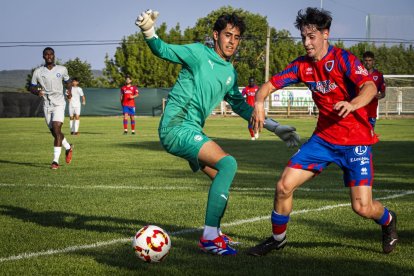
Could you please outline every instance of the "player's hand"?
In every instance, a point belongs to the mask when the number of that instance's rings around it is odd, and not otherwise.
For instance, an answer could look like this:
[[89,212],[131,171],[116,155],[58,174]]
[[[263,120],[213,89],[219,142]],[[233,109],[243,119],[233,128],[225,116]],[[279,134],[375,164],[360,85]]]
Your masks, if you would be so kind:
[[38,96],[41,97],[45,95],[44,91],[42,90],[38,90]]
[[338,111],[338,116],[344,118],[350,114],[351,112],[355,111],[355,107],[349,102],[345,101],[340,101],[334,105],[334,110]]
[[286,143],[287,147],[291,148],[299,146],[300,142],[300,137],[296,132],[296,128],[288,125],[278,125],[274,131],[274,132],[280,139]]
[[251,117],[250,122],[253,128],[253,131],[256,133],[261,132],[262,129],[264,124],[265,118],[265,112],[263,103],[258,102],[256,101]]
[[70,100],[72,98],[72,94],[71,90],[66,90],[66,95],[68,100]]
[[141,13],[136,20],[135,24],[140,28],[143,34],[146,39],[149,39],[155,36],[155,27],[154,29],[156,18],[158,17],[159,13],[159,12],[149,9],[146,11]]

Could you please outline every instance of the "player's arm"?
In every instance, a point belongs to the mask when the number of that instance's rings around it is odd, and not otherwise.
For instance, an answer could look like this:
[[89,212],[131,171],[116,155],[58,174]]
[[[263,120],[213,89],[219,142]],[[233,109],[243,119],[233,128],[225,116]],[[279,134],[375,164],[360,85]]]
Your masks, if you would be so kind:
[[334,110],[337,110],[339,116],[344,118],[350,114],[352,112],[360,108],[365,106],[372,101],[372,99],[376,96],[377,92],[376,84],[372,81],[367,81],[360,87],[360,91],[357,97],[356,97],[349,102],[345,101],[343,101],[339,102],[334,105]]
[[198,63],[199,53],[197,50],[199,46],[198,43],[185,45],[178,45],[170,44],[166,43],[157,36],[155,32],[155,21],[159,14],[157,11],[148,10],[139,15],[135,23],[141,30],[144,36],[146,42],[149,47],[154,55],[168,61],[179,64],[195,65]]
[[343,60],[341,61],[340,66],[345,76],[349,78],[353,83],[359,87],[360,91],[358,95],[350,101],[341,101],[336,103],[333,108],[334,110],[338,111],[338,115],[343,118],[347,116],[352,112],[360,108],[365,106],[370,103],[377,93],[377,88],[373,80],[372,81],[368,75],[368,72],[363,66],[359,60],[353,55],[343,50],[347,57],[347,63]]
[[86,97],[84,96],[82,96],[82,105],[86,105]]
[[70,79],[69,78],[66,82],[65,80],[66,88],[66,95],[68,100],[70,100],[72,97],[72,83]]
[[31,83],[29,89],[30,92],[35,95],[40,97],[44,95],[44,91],[43,91],[41,86],[38,85],[37,76],[38,74],[36,69],[33,73]]
[[252,125],[255,132],[259,132],[263,129],[265,118],[265,114],[264,103],[266,99],[272,92],[276,91],[276,89],[270,81],[268,81],[260,87],[260,89],[256,92],[254,109],[250,120]]
[[383,75],[381,75],[381,81],[380,90],[378,92],[376,97],[379,99],[383,99],[386,95],[386,86],[385,81]]
[[[280,125],[277,121],[268,118],[264,118],[263,124],[266,129],[275,134],[282,140],[286,143],[288,147],[294,147],[299,145],[300,141],[299,135],[295,132],[296,128],[286,125]],[[248,121],[252,121],[253,111],[254,109],[246,103],[245,99],[239,91],[236,85],[230,93],[226,94],[225,99],[231,106],[233,111],[243,118]],[[264,108],[263,113],[264,115]]]
[[137,98],[139,96],[139,92],[138,89],[135,89],[134,93],[132,97],[133,98]]

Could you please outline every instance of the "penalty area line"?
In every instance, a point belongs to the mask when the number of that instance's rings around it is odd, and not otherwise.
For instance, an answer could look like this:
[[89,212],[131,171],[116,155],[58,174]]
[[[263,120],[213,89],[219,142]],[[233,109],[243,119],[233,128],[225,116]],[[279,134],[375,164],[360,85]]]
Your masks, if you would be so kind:
[[[132,237],[130,238],[124,238],[101,242],[97,242],[92,244],[72,246],[61,249],[53,249],[45,251],[21,253],[22,254],[6,257],[0,258],[0,263],[10,261],[15,261],[34,258],[44,256],[69,253],[82,250],[91,249],[107,246],[119,243],[132,242]],[[311,212],[330,210],[351,205],[350,203],[342,203],[344,204],[329,205],[313,209],[305,209],[291,212],[291,215],[296,215],[303,214]],[[240,225],[259,221],[269,219],[269,215],[265,216],[261,216],[222,224],[222,226],[227,226],[227,227]],[[202,226],[197,228],[191,228],[169,233],[172,236],[178,236],[190,233],[194,233],[202,230],[204,228]],[[407,192],[376,198],[378,200],[384,200],[397,198],[412,194],[414,194],[414,191],[405,191]]]

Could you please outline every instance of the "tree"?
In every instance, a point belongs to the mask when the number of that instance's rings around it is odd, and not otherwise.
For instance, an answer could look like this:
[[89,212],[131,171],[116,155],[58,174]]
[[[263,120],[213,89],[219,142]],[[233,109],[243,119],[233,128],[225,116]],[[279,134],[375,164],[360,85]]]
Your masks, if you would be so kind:
[[[236,13],[245,19],[246,29],[238,50],[232,60],[234,66],[238,73],[238,82],[240,86],[247,84],[249,76],[254,76],[258,84],[265,82],[265,56],[266,38],[268,26],[267,17],[229,6],[225,6],[211,12],[206,16],[198,19],[194,27],[185,29],[182,34],[179,23],[168,32],[166,23],[160,24],[156,31],[158,36],[168,43],[181,44],[196,43],[211,44],[213,26],[218,16],[224,13]],[[131,75],[133,79],[138,81],[139,86],[150,87],[170,87],[174,84],[182,65],[175,64],[159,59],[152,54],[145,42],[141,34],[138,32],[123,39],[112,58],[106,55],[105,60],[104,79],[100,79],[98,83],[111,87],[118,87],[123,84],[125,74]],[[360,58],[365,50],[369,49],[376,53],[378,68],[386,74],[397,73],[414,74],[414,52],[412,47],[395,46],[389,47],[382,46],[380,47],[364,42],[351,46],[350,51]],[[269,57],[270,73],[272,75],[284,69],[289,63],[299,56],[306,54],[300,41],[296,41],[287,30],[277,30],[271,27],[271,41]],[[334,44],[339,47],[344,48],[344,42],[340,40]]]
[[85,61],[81,61],[78,57],[73,60],[69,60],[63,65],[67,68],[69,76],[72,78],[74,77],[78,78],[78,79],[83,87],[95,87],[96,85],[93,74],[91,69],[91,65]]

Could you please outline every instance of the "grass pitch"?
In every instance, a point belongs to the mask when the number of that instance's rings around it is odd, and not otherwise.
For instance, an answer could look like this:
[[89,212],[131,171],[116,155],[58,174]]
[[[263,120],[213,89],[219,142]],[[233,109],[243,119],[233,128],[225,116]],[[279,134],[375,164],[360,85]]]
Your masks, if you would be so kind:
[[[294,209],[288,229],[288,245],[281,251],[259,258],[246,255],[246,250],[271,235],[270,216],[273,202],[274,184],[289,158],[296,150],[288,149],[277,137],[264,131],[258,141],[250,141],[246,122],[239,118],[210,118],[207,122],[205,132],[237,159],[239,169],[233,184],[227,211],[222,223],[223,231],[241,243],[237,257],[221,257],[206,255],[198,250],[197,243],[204,220],[206,200],[210,181],[201,173],[192,173],[186,161],[167,154],[159,144],[157,130],[159,118],[137,118],[137,135],[122,135],[122,117],[82,117],[80,128],[81,136],[65,136],[74,146],[73,164],[65,165],[62,151],[61,166],[56,172],[49,169],[53,154],[52,139],[42,118],[0,119],[0,275],[135,275],[144,274],[173,275],[276,275],[334,275],[414,275],[414,269],[414,119],[379,120],[376,129],[382,141],[374,146],[375,177],[374,196],[398,214],[399,243],[396,251],[388,255],[381,254],[381,228],[370,220],[364,220],[352,212],[347,188],[343,188],[341,171],[333,164],[318,177],[302,186],[294,195]],[[137,230],[147,224],[154,224],[162,227],[170,233],[172,244],[170,255],[160,264],[145,264],[135,257],[130,240]],[[280,120],[280,122],[296,126],[303,142],[311,135],[316,123],[315,119]],[[67,121],[64,126],[64,133],[69,134]]]

